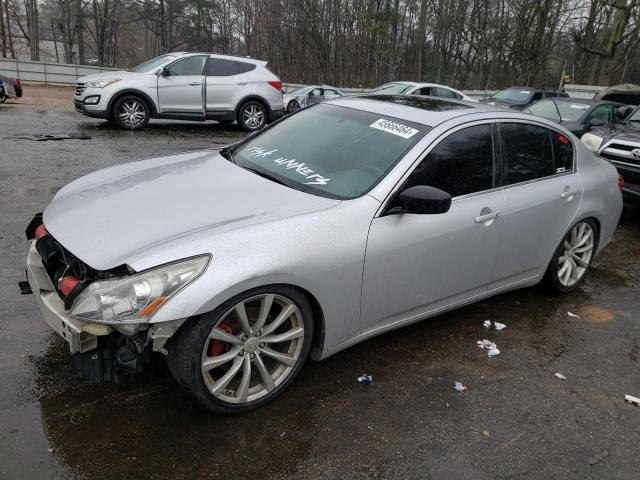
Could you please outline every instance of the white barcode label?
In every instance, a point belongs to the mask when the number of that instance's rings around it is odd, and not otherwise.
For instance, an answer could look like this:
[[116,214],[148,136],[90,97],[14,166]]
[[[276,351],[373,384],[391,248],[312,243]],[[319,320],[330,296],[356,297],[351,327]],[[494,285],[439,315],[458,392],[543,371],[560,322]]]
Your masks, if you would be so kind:
[[383,119],[379,119],[370,125],[370,127],[390,133],[407,139],[415,135],[418,131],[418,130],[402,124],[395,122]]

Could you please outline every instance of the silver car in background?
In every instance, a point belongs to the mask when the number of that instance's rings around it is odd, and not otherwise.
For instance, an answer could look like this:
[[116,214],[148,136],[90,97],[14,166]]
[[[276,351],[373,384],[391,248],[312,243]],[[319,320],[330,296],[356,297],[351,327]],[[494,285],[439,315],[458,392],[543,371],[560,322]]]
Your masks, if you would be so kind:
[[478,101],[459,91],[444,85],[429,83],[407,82],[402,81],[400,82],[393,82],[381,85],[370,92],[370,95],[414,95],[431,96],[456,100],[463,100],[473,102]]
[[[566,129],[550,121],[486,105],[408,95],[400,96],[347,97],[316,104],[224,149],[191,152],[109,167],[78,179],[59,190],[44,212],[30,223],[26,235],[33,240],[27,261],[27,279],[48,324],[66,339],[75,358],[102,358],[91,368],[139,369],[148,352],[162,352],[177,381],[203,406],[213,412],[232,413],[255,409],[279,395],[299,372],[308,356],[319,361],[370,337],[506,291],[545,282],[557,292],[571,292],[581,284],[593,260],[611,239],[623,208],[616,168],[595,156]],[[114,357],[103,354],[109,344]]]
[[337,88],[325,85],[311,85],[297,88],[286,92],[283,96],[283,104],[285,113],[290,114],[308,106],[327,100],[344,96],[344,93]]
[[222,123],[236,122],[245,131],[257,130],[283,115],[281,83],[278,77],[266,68],[267,62],[248,58],[206,53],[175,52],[157,57],[129,70],[100,73],[79,78],[75,88],[74,104],[77,111],[91,117],[108,119],[122,129],[137,130],[145,127],[151,118],[155,118],[200,121],[216,120]]

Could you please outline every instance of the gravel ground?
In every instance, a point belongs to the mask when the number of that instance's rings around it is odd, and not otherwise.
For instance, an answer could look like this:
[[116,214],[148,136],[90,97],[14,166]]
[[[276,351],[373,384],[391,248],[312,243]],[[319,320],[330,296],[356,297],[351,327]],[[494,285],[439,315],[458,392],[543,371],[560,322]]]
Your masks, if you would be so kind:
[[[30,105],[33,90],[52,101],[59,93],[27,87],[24,101],[0,105],[0,267],[4,274],[0,282],[0,435],[0,479],[89,478],[252,478],[275,479],[312,478],[443,478],[452,479],[541,478],[637,479],[640,468],[640,408],[624,402],[624,394],[640,395],[640,327],[637,321],[640,308],[640,209],[627,208],[614,240],[597,260],[586,284],[572,295],[555,296],[537,287],[509,293],[362,343],[319,363],[309,362],[282,398],[255,413],[231,418],[203,413],[181,390],[162,365],[117,384],[90,386],[72,379],[65,345],[44,323],[31,296],[20,297],[16,283],[22,279],[27,245],[22,232],[33,214],[43,208],[57,190],[72,179],[102,167],[149,157],[224,144],[244,135],[237,130],[225,130],[215,123],[153,122],[146,132],[121,132],[72,112],[70,94],[62,106]],[[74,133],[87,133],[93,139],[38,142],[5,139],[18,133]],[[496,341],[502,354],[490,359],[475,343],[485,337]],[[502,332],[486,331],[482,325],[487,318],[508,325]],[[365,371],[373,376],[372,384],[357,384],[356,377]],[[459,393],[453,389],[453,381],[462,381],[469,389]],[[560,371],[566,380],[553,376]]]

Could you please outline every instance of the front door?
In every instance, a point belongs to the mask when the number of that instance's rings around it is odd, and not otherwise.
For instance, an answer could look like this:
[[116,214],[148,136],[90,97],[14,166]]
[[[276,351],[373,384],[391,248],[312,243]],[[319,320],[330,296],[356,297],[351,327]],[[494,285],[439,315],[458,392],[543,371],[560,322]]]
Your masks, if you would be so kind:
[[204,118],[204,81],[203,70],[208,57],[204,55],[197,55],[181,59],[165,68],[165,74],[158,76],[158,90],[159,112],[167,114],[174,113],[185,115],[196,116]]
[[400,213],[380,216],[374,219],[371,225],[366,251],[362,299],[362,327],[364,331],[371,331],[389,324],[417,318],[429,311],[485,292],[493,276],[496,258],[500,246],[503,222],[504,199],[502,190],[494,190],[496,175],[491,124],[481,124],[456,130],[438,143],[411,173],[399,191],[415,185],[425,185],[439,188],[451,194],[453,201],[449,212],[438,215],[423,215]]
[[574,221],[583,193],[582,183],[574,167],[574,150],[570,139],[555,130],[530,124],[505,122],[500,124],[500,132],[503,170],[502,177],[506,204],[503,239],[496,267],[494,287],[499,287],[543,273],[551,256]]

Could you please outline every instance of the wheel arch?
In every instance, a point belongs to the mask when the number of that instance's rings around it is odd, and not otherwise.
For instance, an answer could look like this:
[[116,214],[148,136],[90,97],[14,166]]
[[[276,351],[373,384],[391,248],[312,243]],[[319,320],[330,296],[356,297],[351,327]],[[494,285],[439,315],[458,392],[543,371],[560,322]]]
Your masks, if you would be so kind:
[[[276,287],[293,289],[305,296],[311,306],[313,318],[313,334],[310,357],[315,360],[319,360],[324,349],[325,337],[325,319],[324,312],[318,299],[310,290],[293,282],[272,282],[266,283],[251,282],[251,285],[237,285],[228,289],[215,297],[215,304],[211,306],[204,311],[189,317],[180,326],[172,336],[176,335],[178,331],[188,327],[188,325],[200,318],[213,312],[221,305],[238,295],[260,288]],[[164,322],[157,322],[161,325]]]
[[238,103],[235,113],[236,117],[237,118],[243,106],[248,102],[252,100],[258,101],[260,103],[265,107],[267,116],[268,118],[270,114],[271,108],[268,102],[262,97],[258,95],[254,94],[249,94],[241,99]]
[[129,95],[137,96],[143,99],[150,109],[151,116],[157,116],[157,109],[155,103],[148,94],[139,90],[133,89],[125,89],[112,96],[107,106],[107,111],[110,116],[114,105],[120,98]]

